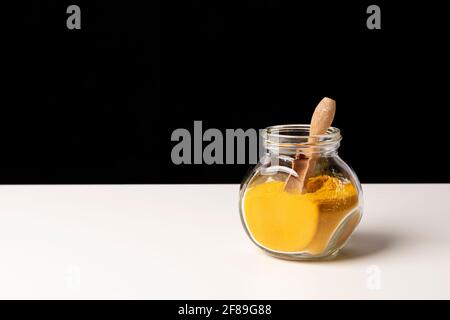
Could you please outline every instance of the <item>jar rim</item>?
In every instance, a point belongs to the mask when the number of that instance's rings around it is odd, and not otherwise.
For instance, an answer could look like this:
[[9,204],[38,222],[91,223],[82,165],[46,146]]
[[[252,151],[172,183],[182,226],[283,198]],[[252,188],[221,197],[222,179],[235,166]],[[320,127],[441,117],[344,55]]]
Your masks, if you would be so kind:
[[328,128],[326,133],[321,135],[309,135],[310,129],[310,124],[286,124],[284,125],[280,125],[270,126],[262,130],[261,134],[266,148],[270,149],[274,148],[276,149],[280,148],[287,149],[300,149],[305,148],[311,150],[311,148],[319,148],[315,151],[321,151],[322,149],[337,148],[342,138],[339,128],[333,127]]
[[[296,138],[300,139],[307,138],[313,138],[317,141],[320,141],[324,139],[328,140],[338,140],[341,138],[340,129],[333,127],[329,127],[326,133],[321,135],[309,135],[310,129],[310,124],[286,124],[284,125],[276,125],[267,127],[262,130],[262,134],[268,138],[272,137],[287,138],[295,139]],[[308,133],[307,135],[291,134],[297,132]]]

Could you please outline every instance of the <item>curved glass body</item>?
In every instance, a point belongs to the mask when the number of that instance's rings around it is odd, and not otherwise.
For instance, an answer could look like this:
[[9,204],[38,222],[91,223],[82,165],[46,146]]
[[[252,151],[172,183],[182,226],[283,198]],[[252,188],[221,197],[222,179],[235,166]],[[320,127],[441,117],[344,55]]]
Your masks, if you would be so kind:
[[338,155],[337,150],[342,139],[338,128],[329,128],[326,134],[318,136],[309,136],[309,125],[284,125],[271,127],[263,130],[262,137],[266,153],[244,179],[240,189],[240,214],[243,225],[251,240],[259,247],[270,254],[282,258],[297,260],[323,259],[335,256],[345,244],[359,223],[363,212],[363,202],[361,185],[355,173]]

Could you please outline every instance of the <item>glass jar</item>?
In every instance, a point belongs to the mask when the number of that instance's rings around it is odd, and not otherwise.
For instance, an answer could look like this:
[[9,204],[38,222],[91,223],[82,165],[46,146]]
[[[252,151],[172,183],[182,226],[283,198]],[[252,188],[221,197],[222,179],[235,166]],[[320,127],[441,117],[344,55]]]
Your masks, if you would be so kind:
[[[257,165],[245,176],[240,189],[240,214],[243,225],[250,239],[259,247],[270,254],[277,257],[294,260],[308,260],[329,258],[335,256],[346,243],[360,221],[363,210],[363,201],[361,185],[352,169],[339,157],[337,152],[341,139],[340,130],[331,126],[325,135],[309,136],[310,125],[281,125],[267,128],[261,131],[265,152]],[[299,159],[303,159],[307,174],[302,175],[298,167],[293,165]],[[296,182],[303,187],[297,192],[286,187],[288,183]]]

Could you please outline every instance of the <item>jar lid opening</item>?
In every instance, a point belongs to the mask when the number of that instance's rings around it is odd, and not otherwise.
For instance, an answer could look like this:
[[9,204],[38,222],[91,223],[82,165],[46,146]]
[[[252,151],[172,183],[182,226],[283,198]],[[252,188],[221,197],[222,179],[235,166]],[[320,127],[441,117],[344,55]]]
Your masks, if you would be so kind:
[[310,125],[302,124],[289,124],[285,125],[278,125],[265,128],[261,133],[267,148],[278,146],[283,148],[324,147],[336,145],[339,143],[342,138],[339,129],[335,127],[330,127],[325,134],[319,135],[310,135]]

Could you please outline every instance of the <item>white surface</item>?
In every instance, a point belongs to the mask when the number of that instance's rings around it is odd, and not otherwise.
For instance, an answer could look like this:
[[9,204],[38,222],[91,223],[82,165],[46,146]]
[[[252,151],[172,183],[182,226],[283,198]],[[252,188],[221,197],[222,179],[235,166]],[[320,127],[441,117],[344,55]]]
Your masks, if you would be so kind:
[[143,185],[77,186],[0,186],[0,298],[64,298],[201,299],[247,299],[384,298],[450,298],[450,185],[364,185],[366,209],[360,226],[346,248],[336,260],[324,262],[291,262],[273,258],[260,251],[246,236],[238,215],[238,185]]

